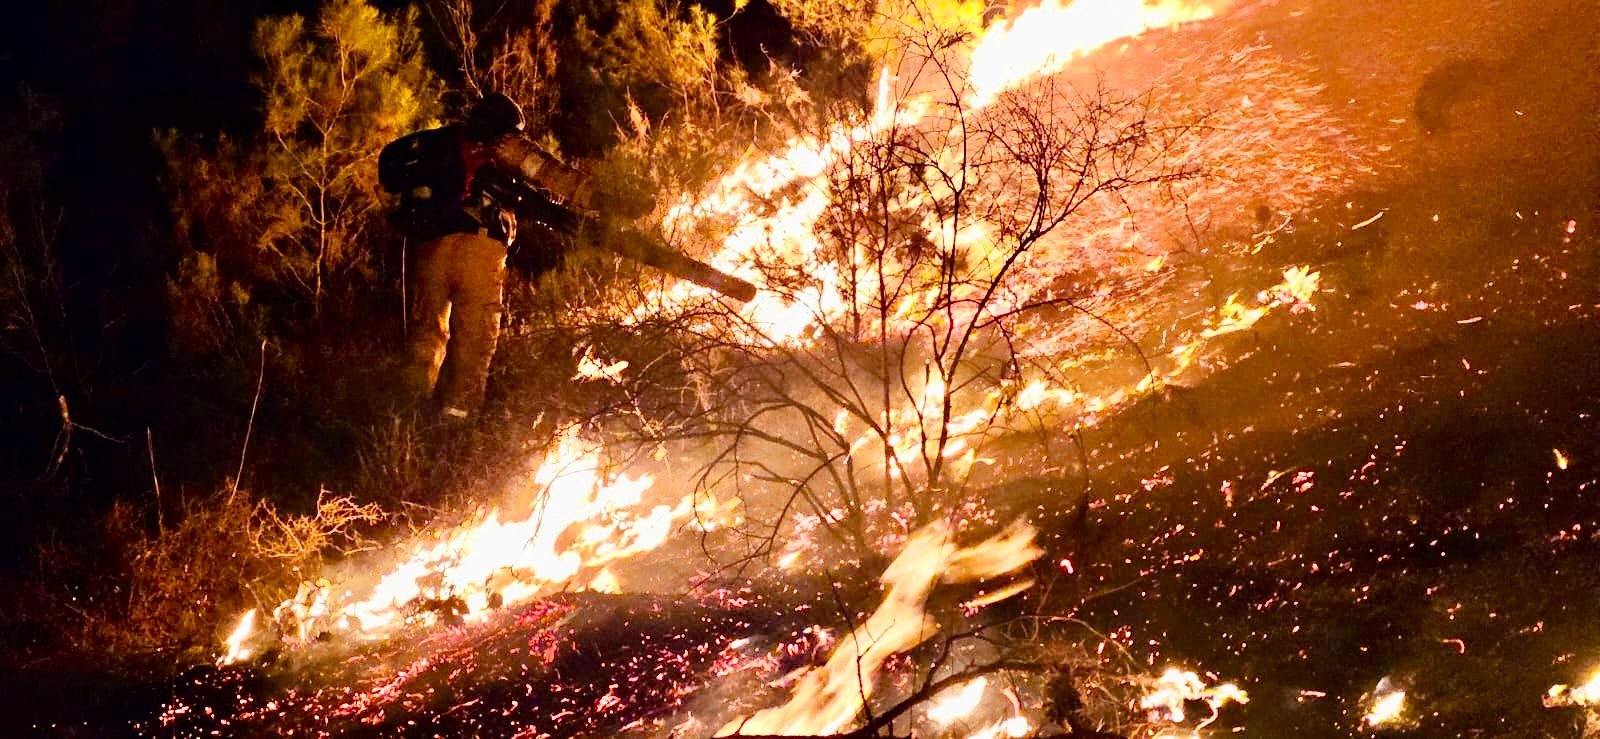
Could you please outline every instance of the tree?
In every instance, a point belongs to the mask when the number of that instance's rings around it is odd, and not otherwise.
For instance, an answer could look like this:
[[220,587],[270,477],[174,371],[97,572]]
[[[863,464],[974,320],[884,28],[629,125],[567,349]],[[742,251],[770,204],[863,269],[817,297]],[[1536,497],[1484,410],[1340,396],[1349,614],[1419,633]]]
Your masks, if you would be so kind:
[[26,425],[47,428],[59,421],[59,430],[49,452],[39,452],[43,461],[38,479],[52,478],[71,449],[74,426],[69,405],[87,397],[91,386],[84,374],[69,315],[69,303],[58,248],[63,215],[46,188],[46,174],[51,153],[41,141],[59,125],[59,117],[44,101],[24,88],[21,114],[4,116],[0,152],[8,166],[0,174],[0,374],[11,391],[4,400],[14,404],[6,412],[18,430]]
[[555,0],[529,0],[518,4],[501,3],[486,18],[474,0],[431,0],[426,6],[431,19],[455,57],[457,78],[450,78],[451,86],[471,99],[458,101],[463,107],[491,92],[500,92],[521,103],[530,131],[543,132],[560,93],[556,81],[559,40],[554,30]]
[[172,174],[175,213],[184,250],[183,263],[172,290],[179,333],[194,336],[198,329],[226,332],[225,321],[245,317],[282,322],[300,317],[308,306],[312,317],[322,316],[329,296],[371,286],[381,233],[382,196],[376,178],[376,157],[385,143],[426,125],[437,112],[437,84],[422,55],[414,8],[386,15],[362,0],[328,0],[313,21],[298,15],[262,19],[252,40],[263,67],[253,80],[263,99],[261,128],[238,140],[222,136],[212,148],[169,132],[162,140]]

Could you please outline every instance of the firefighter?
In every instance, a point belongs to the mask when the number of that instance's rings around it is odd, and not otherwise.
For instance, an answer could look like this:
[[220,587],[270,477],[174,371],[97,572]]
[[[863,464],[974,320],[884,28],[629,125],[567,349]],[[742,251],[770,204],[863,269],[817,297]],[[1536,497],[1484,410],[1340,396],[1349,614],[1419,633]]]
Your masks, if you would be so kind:
[[415,247],[407,383],[411,400],[430,401],[446,421],[461,421],[476,413],[482,405],[489,369],[499,335],[508,247],[516,237],[516,217],[483,185],[500,173],[509,173],[542,185],[555,202],[575,204],[586,181],[580,171],[567,167],[521,136],[525,124],[520,108],[504,94],[490,94],[474,105],[463,124],[416,132],[389,144],[379,158],[380,184],[400,197],[390,219]]

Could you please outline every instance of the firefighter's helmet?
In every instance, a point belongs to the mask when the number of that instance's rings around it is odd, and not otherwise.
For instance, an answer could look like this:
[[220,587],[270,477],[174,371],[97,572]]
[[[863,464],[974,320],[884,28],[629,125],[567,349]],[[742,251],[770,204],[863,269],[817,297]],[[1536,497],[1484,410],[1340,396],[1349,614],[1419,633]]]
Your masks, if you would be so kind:
[[466,127],[467,133],[476,140],[487,141],[522,131],[525,125],[523,114],[519,106],[507,96],[501,93],[491,93],[478,102],[471,110],[467,118]]

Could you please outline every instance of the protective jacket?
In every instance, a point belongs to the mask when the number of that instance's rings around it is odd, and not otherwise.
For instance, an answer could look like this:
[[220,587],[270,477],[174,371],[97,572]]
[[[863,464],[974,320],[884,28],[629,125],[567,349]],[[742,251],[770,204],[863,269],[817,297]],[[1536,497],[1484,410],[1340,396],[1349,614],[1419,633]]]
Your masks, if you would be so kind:
[[492,145],[474,140],[461,125],[414,132],[386,146],[379,158],[379,184],[400,198],[390,220],[413,244],[407,384],[411,398],[433,401],[446,417],[466,417],[482,404],[489,369],[498,339],[507,247],[515,238],[515,217],[494,201],[476,179],[497,169]]
[[392,142],[379,156],[379,178],[385,189],[399,196],[400,204],[391,214],[391,222],[409,238],[419,242],[428,241],[453,233],[481,233],[508,244],[514,238],[515,218],[473,181],[483,173],[498,166],[494,146],[473,141],[461,126],[447,126],[414,133]]
[[[480,407],[500,328],[501,304],[508,246],[515,242],[517,219],[510,196],[518,189],[507,185],[524,181],[552,204],[557,214],[580,201],[588,178],[517,134],[504,134],[483,141],[462,125],[415,132],[392,143],[379,156],[379,179],[385,189],[399,196],[400,204],[390,216],[395,226],[416,244],[408,378],[416,397],[431,396],[446,416],[465,417]],[[553,268],[560,248],[547,225],[534,231],[542,244],[519,244],[522,262],[536,262],[539,270]]]

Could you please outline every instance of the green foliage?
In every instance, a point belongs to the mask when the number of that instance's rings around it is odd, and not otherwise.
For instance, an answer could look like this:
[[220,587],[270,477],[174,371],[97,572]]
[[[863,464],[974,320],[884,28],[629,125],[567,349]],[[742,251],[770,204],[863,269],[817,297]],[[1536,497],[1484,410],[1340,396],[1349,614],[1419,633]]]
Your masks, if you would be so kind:
[[802,33],[825,45],[833,45],[860,39],[866,29],[862,19],[870,17],[877,7],[876,0],[772,0],[772,5]]
[[723,79],[728,72],[721,66],[717,20],[700,8],[666,0],[632,0],[620,3],[580,0],[556,6],[554,23],[559,101],[549,122],[564,151],[586,158],[598,156],[616,144],[619,129],[627,127],[629,105],[635,104],[652,121],[702,105],[728,89]]
[[595,30],[589,18],[580,15],[574,35],[576,45],[590,51],[596,63],[593,69],[605,84],[626,90],[663,87],[685,103],[705,94],[719,77],[716,21],[707,11],[695,6],[681,8],[650,0],[637,0],[618,5],[610,27],[603,32]]
[[583,15],[578,18],[573,44],[591,61],[591,83],[610,104],[605,123],[617,132],[617,145],[607,151],[607,161],[596,164],[597,192],[636,193],[639,184],[625,180],[642,175],[667,192],[695,187],[747,154],[750,146],[765,139],[782,140],[790,131],[775,131],[774,122],[791,117],[793,109],[809,103],[793,75],[777,69],[758,84],[741,67],[722,57],[717,19],[699,7],[682,7],[657,0],[638,0],[618,5],[604,25]]
[[864,54],[875,66],[896,68],[908,40],[917,41],[936,36],[948,39],[978,33],[981,29],[988,4],[982,0],[774,0],[774,6],[799,29],[825,47],[855,49]]
[[[166,286],[172,339],[185,352],[176,366],[205,412],[253,427],[248,467],[196,459],[188,473],[210,482],[239,468],[257,482],[261,499],[236,491],[187,506],[155,533],[142,517],[119,509],[107,520],[108,578],[130,593],[124,614],[107,616],[108,639],[134,645],[190,640],[207,648],[215,643],[212,629],[248,601],[281,597],[345,531],[317,523],[376,515],[346,498],[340,511],[308,498],[325,483],[372,500],[374,491],[360,488],[364,470],[348,451],[362,443],[364,428],[394,400],[383,375],[399,352],[401,268],[391,254],[399,242],[385,223],[386,201],[377,180],[377,157],[389,141],[435,123],[440,88],[423,55],[416,11],[381,12],[364,0],[326,0],[314,16],[267,17],[257,22],[252,45],[260,63],[252,82],[262,97],[258,128],[208,140],[177,132],[158,134],[157,145],[164,155],[179,257]],[[257,409],[255,391],[268,388]]]
[[376,157],[385,143],[428,124],[436,113],[437,83],[424,61],[414,9],[386,15],[362,0],[329,0],[313,20],[297,15],[260,20],[252,42],[263,67],[253,81],[263,96],[261,129],[240,140],[221,138],[211,147],[171,132],[158,139],[170,167],[176,221],[184,250],[179,275],[170,286],[179,336],[212,344],[243,316],[247,305],[264,303],[261,317],[285,323],[309,314],[320,317],[330,295],[344,295],[370,286],[375,276],[374,259],[385,233],[382,225],[383,197],[376,179]]
[[423,63],[413,10],[387,18],[361,0],[335,0],[325,5],[313,27],[300,16],[266,19],[259,24],[253,41],[266,69],[255,81],[265,97],[260,174],[266,181],[261,205],[266,226],[257,236],[256,247],[276,262],[280,278],[319,304],[327,282],[352,272],[367,278],[371,249],[366,247],[382,203],[375,172],[376,156],[384,144],[419,127],[432,115],[433,77]]

